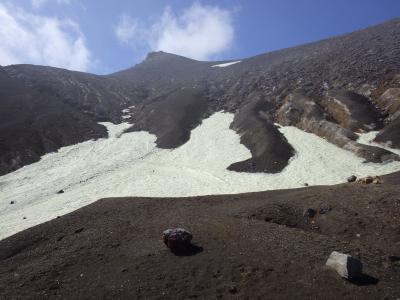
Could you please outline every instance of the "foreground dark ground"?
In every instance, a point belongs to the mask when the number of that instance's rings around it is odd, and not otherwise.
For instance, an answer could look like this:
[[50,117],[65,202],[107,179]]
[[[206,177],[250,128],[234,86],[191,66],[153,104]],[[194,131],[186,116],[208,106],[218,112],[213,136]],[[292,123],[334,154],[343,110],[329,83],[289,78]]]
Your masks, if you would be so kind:
[[[77,211],[20,233],[0,242],[0,299],[33,298],[99,299],[104,298],[127,299],[151,299],[155,298],[182,299],[205,299],[226,298],[251,299],[398,299],[400,295],[400,173],[385,177],[382,185],[347,184],[236,195],[196,197],[180,199],[120,198],[104,199]],[[361,259],[364,265],[365,276],[358,283],[345,281],[323,266],[332,250],[348,253]],[[179,226],[193,231],[195,248],[186,256],[174,256],[163,244],[161,238],[163,229]],[[312,207],[318,211],[314,218],[303,217],[303,210]]]

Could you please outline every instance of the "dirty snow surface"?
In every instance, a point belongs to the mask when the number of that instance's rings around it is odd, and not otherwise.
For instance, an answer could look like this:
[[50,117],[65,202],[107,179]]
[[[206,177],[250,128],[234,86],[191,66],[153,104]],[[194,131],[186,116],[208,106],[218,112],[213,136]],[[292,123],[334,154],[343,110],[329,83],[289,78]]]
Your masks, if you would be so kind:
[[[240,144],[240,137],[229,128],[234,115],[220,112],[213,115],[192,131],[190,140],[179,148],[170,150],[156,148],[154,136],[146,132],[121,133],[131,125],[124,123],[120,124],[102,123],[108,128],[109,138],[93,140],[62,148],[56,153],[47,154],[38,162],[24,167],[0,178],[0,240],[24,229],[68,213],[104,197],[135,196],[170,197],[234,193],[301,187],[306,183],[310,185],[333,184],[344,182],[349,175],[362,176],[384,174],[400,170],[400,162],[384,164],[364,164],[362,159],[347,151],[341,149],[312,134],[306,133],[294,127],[281,127],[281,131],[295,148],[297,153],[288,166],[279,174],[254,174],[233,172],[226,169],[230,164],[250,158],[250,151]],[[376,133],[360,136],[360,141],[367,143]],[[58,194],[61,189],[65,193]]]
[[240,61],[235,61],[231,62],[219,64],[213,65],[210,67],[226,67],[242,62]]

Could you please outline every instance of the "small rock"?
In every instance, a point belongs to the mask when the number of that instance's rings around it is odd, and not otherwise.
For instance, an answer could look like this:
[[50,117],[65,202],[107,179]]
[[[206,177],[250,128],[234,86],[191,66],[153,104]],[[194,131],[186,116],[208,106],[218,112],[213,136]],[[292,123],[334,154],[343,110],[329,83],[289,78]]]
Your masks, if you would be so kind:
[[361,179],[361,183],[365,184],[369,184],[373,182],[373,177],[369,176]]
[[28,218],[24,217],[23,217],[24,220]]
[[12,205],[15,204],[15,201],[10,201],[11,206]]
[[236,286],[232,285],[233,286],[230,286],[228,290],[229,290],[229,293],[234,294],[236,294],[238,291]]
[[392,262],[399,262],[400,260],[400,256],[392,255],[390,257],[389,255],[389,260]]
[[303,213],[303,217],[309,218],[313,218],[316,214],[316,210],[311,208],[308,208],[304,210]]
[[361,178],[357,180],[357,183],[366,184],[379,184],[383,183],[383,180],[378,176],[366,176],[368,177]]
[[184,252],[189,248],[193,236],[190,232],[184,229],[180,228],[176,228],[172,229],[168,229],[163,232],[163,240],[166,245],[173,253]]
[[381,178],[377,176],[375,178],[374,176],[372,183],[375,184],[382,184],[383,182]]
[[329,204],[325,203],[323,203],[319,205],[319,211],[318,209],[319,214],[324,214],[332,210],[332,209]]
[[308,183],[304,183],[304,186],[307,187],[310,185]]
[[83,228],[83,227],[76,230],[75,231],[76,234],[81,232],[85,229]]
[[326,266],[336,271],[340,276],[349,280],[359,278],[362,276],[362,263],[357,259],[349,255],[333,251],[326,262]]
[[354,175],[351,176],[347,178],[347,182],[351,183],[356,181],[357,179],[358,178]]
[[120,247],[121,244],[119,243],[114,243],[110,246],[113,248],[117,248]]
[[62,189],[58,191],[57,194],[63,194],[64,193],[64,189],[63,191]]

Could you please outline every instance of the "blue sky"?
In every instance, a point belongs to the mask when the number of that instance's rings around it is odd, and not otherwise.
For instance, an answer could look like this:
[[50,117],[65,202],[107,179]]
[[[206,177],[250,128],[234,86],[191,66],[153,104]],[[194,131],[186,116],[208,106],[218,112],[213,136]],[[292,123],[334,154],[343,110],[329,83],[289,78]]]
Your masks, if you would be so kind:
[[0,64],[29,63],[49,65],[102,74],[106,74],[130,67],[142,60],[148,51],[162,50],[202,60],[225,60],[241,58],[317,40],[363,28],[400,16],[400,0],[394,0],[268,0],[260,1],[225,0],[217,1],[139,0],[135,1],[123,0],[106,1],[96,0],[0,0]]

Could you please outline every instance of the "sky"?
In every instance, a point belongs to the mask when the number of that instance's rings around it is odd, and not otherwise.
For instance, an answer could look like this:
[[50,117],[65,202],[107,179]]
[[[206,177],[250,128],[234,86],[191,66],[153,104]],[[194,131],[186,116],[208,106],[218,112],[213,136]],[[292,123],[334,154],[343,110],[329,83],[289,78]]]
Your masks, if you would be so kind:
[[368,27],[400,16],[400,0],[223,0],[218,1],[214,0],[85,0],[0,0],[0,65],[26,63],[52,66],[98,74],[107,74],[131,67],[141,62],[149,51],[163,51],[177,54],[199,60],[234,60],[314,41]]

